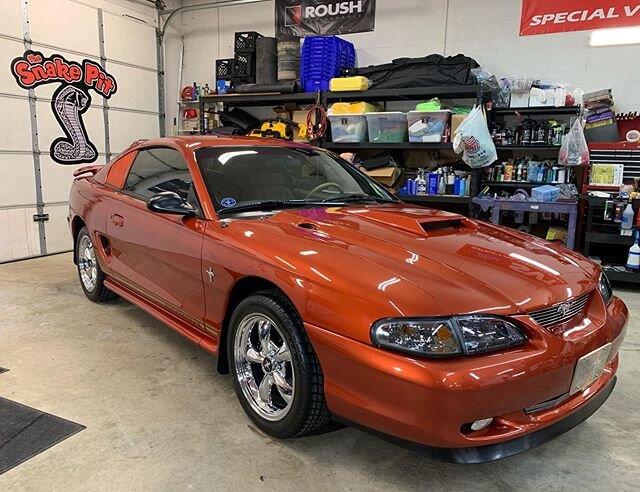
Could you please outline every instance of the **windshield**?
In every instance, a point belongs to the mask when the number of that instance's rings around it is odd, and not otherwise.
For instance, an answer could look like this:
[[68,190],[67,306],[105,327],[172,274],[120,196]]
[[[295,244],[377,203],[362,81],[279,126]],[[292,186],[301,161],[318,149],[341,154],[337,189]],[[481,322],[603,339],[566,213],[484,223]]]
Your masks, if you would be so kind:
[[324,203],[328,206],[335,202],[347,203],[374,201],[395,201],[396,199],[377,183],[345,162],[321,150],[291,147],[204,147],[196,150],[196,158],[213,202],[217,211],[234,209],[249,205],[259,210],[260,203],[269,204],[274,208],[281,204],[305,206],[311,204],[318,205]]

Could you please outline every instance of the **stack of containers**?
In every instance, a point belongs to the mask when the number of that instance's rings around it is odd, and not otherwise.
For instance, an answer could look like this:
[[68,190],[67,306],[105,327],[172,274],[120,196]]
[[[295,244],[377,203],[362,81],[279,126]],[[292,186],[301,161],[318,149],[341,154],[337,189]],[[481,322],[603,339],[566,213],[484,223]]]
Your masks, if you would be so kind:
[[256,51],[257,39],[263,36],[256,32],[236,32],[234,42],[234,58],[216,60],[216,81],[223,80],[230,82],[234,86],[251,83],[255,83],[256,73]]
[[330,86],[330,79],[340,76],[344,69],[355,68],[355,49],[353,44],[336,36],[305,37],[302,50],[300,73],[301,85],[305,92],[328,91]]
[[359,102],[355,103],[334,103],[327,114],[331,124],[332,141],[338,143],[359,143],[367,141],[367,120],[366,113],[374,111],[378,109],[375,105],[364,102]]

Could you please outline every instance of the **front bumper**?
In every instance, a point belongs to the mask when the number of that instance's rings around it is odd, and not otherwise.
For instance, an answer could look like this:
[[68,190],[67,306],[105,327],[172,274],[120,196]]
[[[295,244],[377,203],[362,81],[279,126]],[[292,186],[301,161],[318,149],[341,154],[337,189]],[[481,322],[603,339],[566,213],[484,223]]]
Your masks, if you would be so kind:
[[[623,340],[628,314],[627,308],[621,300],[614,298],[598,326],[593,325],[583,331],[583,336],[561,337],[547,333],[536,336],[534,329],[527,345],[506,351],[480,356],[439,360],[416,358],[364,344],[311,325],[305,325],[324,372],[327,403],[331,411],[339,418],[402,440],[441,449],[435,454],[443,458],[461,462],[475,462],[499,459],[536,446],[569,429],[588,417],[602,405],[612,390],[618,365],[618,349]],[[568,395],[576,362],[580,357],[609,342],[614,345],[604,374],[589,387],[573,395]],[[471,432],[468,423],[490,417],[495,419],[490,426],[480,431]],[[555,403],[534,410],[530,410],[548,400]]]

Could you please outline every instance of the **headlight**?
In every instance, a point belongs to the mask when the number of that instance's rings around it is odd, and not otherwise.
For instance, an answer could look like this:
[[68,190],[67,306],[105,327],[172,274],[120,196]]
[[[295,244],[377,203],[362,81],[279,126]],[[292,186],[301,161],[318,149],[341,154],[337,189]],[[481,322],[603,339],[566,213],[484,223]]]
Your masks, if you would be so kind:
[[372,340],[375,345],[425,356],[436,357],[452,356],[465,354],[472,355],[494,351],[522,344],[527,340],[525,336],[515,324],[499,317],[477,315],[479,316],[461,316],[446,318],[408,318],[386,319],[376,322],[372,327]]
[[602,296],[604,301],[605,305],[609,304],[613,296],[613,293],[611,285],[605,273],[602,272],[599,279],[598,285],[598,289]]

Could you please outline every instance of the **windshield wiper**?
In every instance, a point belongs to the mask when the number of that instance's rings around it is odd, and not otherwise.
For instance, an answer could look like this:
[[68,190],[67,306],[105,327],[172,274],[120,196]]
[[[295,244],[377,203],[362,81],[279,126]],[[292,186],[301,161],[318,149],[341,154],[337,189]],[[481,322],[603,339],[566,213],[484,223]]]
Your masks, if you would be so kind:
[[344,203],[359,203],[369,201],[373,201],[379,203],[397,203],[398,200],[377,197],[365,194],[351,193],[347,193],[343,194],[339,194],[322,200],[322,203],[331,203],[335,202]]
[[248,211],[268,211],[283,208],[292,208],[308,206],[325,206],[326,204],[322,202],[313,202],[302,200],[265,200],[263,201],[255,201],[239,204],[232,207],[222,209],[218,211],[219,215]]

